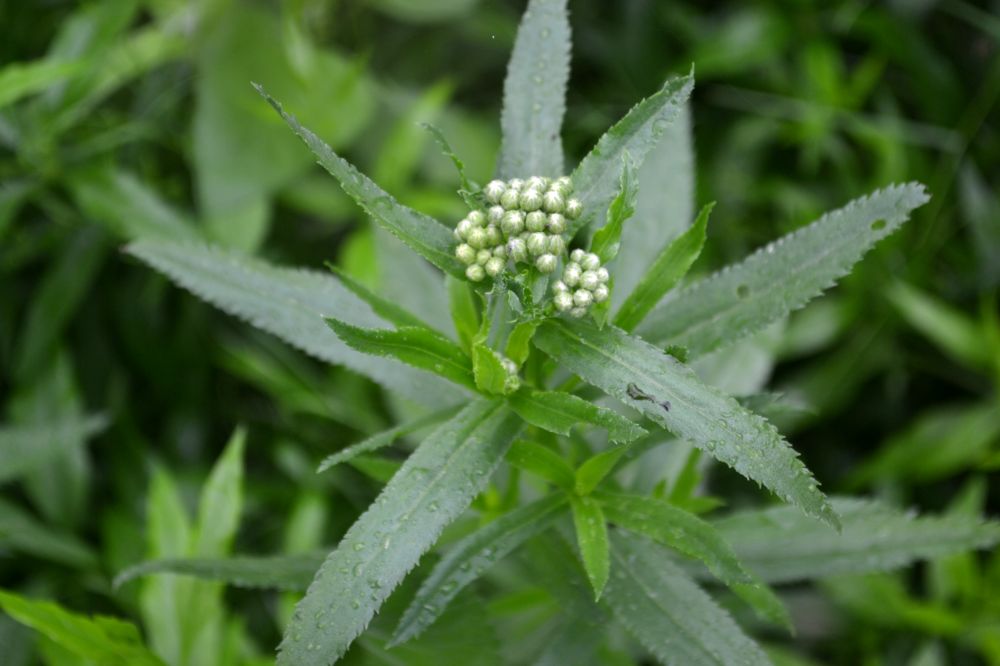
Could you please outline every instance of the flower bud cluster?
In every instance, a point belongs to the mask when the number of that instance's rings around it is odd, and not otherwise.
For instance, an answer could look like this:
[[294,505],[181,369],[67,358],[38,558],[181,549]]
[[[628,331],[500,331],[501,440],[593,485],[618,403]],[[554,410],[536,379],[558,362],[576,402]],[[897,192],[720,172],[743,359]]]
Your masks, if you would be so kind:
[[455,235],[461,242],[456,249],[456,256],[467,265],[466,276],[473,281],[480,281],[487,275],[494,276],[503,271],[509,258],[516,263],[532,263],[541,273],[552,273],[557,266],[559,257],[566,251],[565,233],[568,220],[576,219],[582,211],[582,203],[568,196],[572,193],[572,181],[567,177],[552,179],[535,176],[527,179],[493,180],[482,191],[489,205],[486,211],[473,211],[455,228]]
[[570,255],[570,259],[565,266],[560,279],[553,284],[553,303],[558,311],[567,312],[574,317],[583,317],[590,309],[593,304],[606,301],[610,295],[608,284],[609,274],[606,268],[601,266],[599,257],[593,253],[588,253],[580,249],[574,249]]

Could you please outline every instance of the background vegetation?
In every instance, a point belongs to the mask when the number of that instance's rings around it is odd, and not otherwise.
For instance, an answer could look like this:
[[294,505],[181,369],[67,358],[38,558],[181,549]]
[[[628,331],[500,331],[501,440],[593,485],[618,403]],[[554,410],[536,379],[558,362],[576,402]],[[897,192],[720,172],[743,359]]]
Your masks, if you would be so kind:
[[[113,574],[149,556],[308,551],[336,542],[392,470],[392,459],[377,459],[326,475],[313,474],[319,459],[395,422],[410,407],[352,372],[320,363],[190,297],[117,249],[139,236],[204,238],[281,263],[318,267],[330,259],[376,290],[414,262],[367,222],[248,84],[256,80],[402,202],[447,220],[462,216],[456,176],[417,121],[432,120],[444,130],[476,180],[489,179],[499,140],[498,113],[505,65],[523,3],[467,0],[292,0],[285,2],[134,0],[0,2],[0,279],[0,587],[53,599],[74,610],[128,617],[138,622],[153,649],[171,664],[267,663],[294,599],[163,577],[112,589]],[[697,202],[718,201],[697,272],[707,272],[863,193],[895,181],[922,180],[934,196],[901,231],[882,244],[833,292],[766,334],[714,358],[721,383],[739,395],[766,384],[798,405],[774,416],[828,491],[878,495],[929,511],[996,515],[1000,502],[994,482],[1000,463],[1000,198],[1000,5],[949,0],[817,3],[771,0],[750,3],[571,0],[574,46],[565,140],[573,162],[636,100],[694,62],[699,80],[692,103]],[[794,659],[841,664],[1000,664],[1000,554],[950,557],[900,574],[837,578],[789,598],[799,628],[795,640],[774,636]],[[487,606],[472,597],[447,626],[403,659],[428,664],[445,654],[479,655],[525,600],[502,597]],[[2,664],[79,663],[52,643],[2,617]],[[712,467],[707,489],[736,507],[757,497],[726,469]],[[437,295],[417,291],[393,295],[433,317],[448,315]],[[397,663],[379,649],[377,628],[350,657],[362,662]],[[632,663],[620,637],[611,633],[600,663]],[[650,466],[650,485],[674,472]]]

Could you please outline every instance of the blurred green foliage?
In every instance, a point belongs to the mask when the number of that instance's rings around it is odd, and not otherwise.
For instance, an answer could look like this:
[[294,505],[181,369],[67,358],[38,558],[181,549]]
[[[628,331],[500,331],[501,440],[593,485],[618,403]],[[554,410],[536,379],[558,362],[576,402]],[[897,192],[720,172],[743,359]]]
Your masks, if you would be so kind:
[[[449,321],[428,268],[365,220],[249,85],[258,81],[331,144],[407,205],[448,220],[462,215],[458,178],[419,122],[440,126],[477,181],[490,177],[499,140],[499,93],[522,3],[467,0],[287,0],[104,0],[88,2],[0,0],[0,493],[0,587],[57,599],[67,608],[134,619],[157,656],[172,665],[268,663],[293,600],[164,576],[112,588],[113,574],[147,557],[224,554],[230,550],[305,554],[335,542],[395,467],[392,458],[360,458],[321,477],[312,473],[318,460],[413,413],[414,407],[345,369],[324,365],[201,304],[116,250],[133,238],[205,239],[280,262],[318,267],[330,259],[371,289],[407,274],[399,301],[432,321]],[[732,260],[853,196],[897,180],[925,181],[934,198],[832,293],[767,334],[707,362],[705,372],[732,391],[754,393],[765,382],[784,397],[771,416],[829,489],[878,494],[904,504],[957,513],[997,513],[1000,460],[1000,3],[956,0],[709,2],[572,0],[574,51],[564,142],[575,159],[636,99],[656,89],[667,73],[697,68],[693,108],[698,202],[717,201],[699,272]],[[1000,664],[1000,555],[949,557],[901,574],[832,579],[789,600],[801,632],[771,655],[779,664]],[[481,605],[473,595],[406,651],[405,664],[441,663],[442,654],[480,659],[499,649],[490,622],[510,635],[553,610],[528,589]],[[0,643],[6,665],[81,663],[66,646],[0,618]],[[350,655],[357,663],[394,663],[380,645],[402,608],[397,600]],[[81,633],[131,655],[134,629],[78,618]],[[724,469],[712,468],[711,495],[750,500],[749,492]],[[631,663],[614,633],[599,652],[602,663]],[[4,597],[0,605],[46,622],[53,611]],[[665,465],[643,470],[652,485],[682,473]],[[486,494],[478,502],[487,512],[505,499]],[[525,644],[505,656],[517,664]],[[544,568],[545,556],[522,566]]]

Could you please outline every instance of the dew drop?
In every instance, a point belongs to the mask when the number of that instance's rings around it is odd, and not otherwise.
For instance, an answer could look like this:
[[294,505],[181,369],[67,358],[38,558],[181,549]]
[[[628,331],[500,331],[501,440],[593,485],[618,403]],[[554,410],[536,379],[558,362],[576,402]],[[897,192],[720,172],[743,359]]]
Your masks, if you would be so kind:
[[360,563],[356,565],[355,566],[353,570],[353,575],[358,576],[360,576],[363,572],[364,566]]
[[364,549],[365,547],[363,543],[355,543],[353,547],[354,551],[360,551]]

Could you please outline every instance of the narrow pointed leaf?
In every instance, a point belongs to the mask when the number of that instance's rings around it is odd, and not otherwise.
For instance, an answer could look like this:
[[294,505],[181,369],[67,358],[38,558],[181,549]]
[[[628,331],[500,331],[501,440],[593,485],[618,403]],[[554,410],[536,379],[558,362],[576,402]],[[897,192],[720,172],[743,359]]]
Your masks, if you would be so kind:
[[565,108],[565,97],[569,71],[570,49],[570,30],[565,0],[530,0],[519,27],[505,80],[503,110],[501,116],[502,142],[497,172],[500,178],[539,176],[563,176],[563,159],[561,129]]
[[85,68],[89,64],[85,59],[71,60],[61,60],[48,58],[29,62],[13,62],[0,69],[0,109],[30,95],[41,92],[74,75]]
[[392,444],[400,438],[451,417],[459,410],[455,407],[450,407],[431,413],[407,423],[386,430],[347,447],[340,451],[325,458],[318,467],[317,472],[322,473],[339,464],[350,461],[360,455],[367,454]]
[[367,306],[343,287],[334,277],[317,272],[273,266],[257,259],[206,244],[142,240],[129,245],[127,251],[142,260],[203,300],[272,334],[316,358],[345,366],[419,403],[438,407],[462,399],[464,393],[447,382],[393,360],[369,356],[351,349],[329,330],[323,319],[324,315],[334,314],[342,320],[357,326],[376,327],[385,324]]
[[378,498],[354,524],[321,567],[286,630],[278,656],[278,666],[318,663],[329,664],[337,660],[366,626],[386,598],[436,540],[442,529],[459,515],[486,484],[520,427],[520,420],[500,401],[476,400],[426,438],[386,486]]
[[788,613],[781,602],[767,586],[748,573],[720,533],[709,523],[686,511],[654,497],[649,497],[601,492],[594,496],[601,504],[609,521],[701,561],[711,573],[745,600],[765,618],[790,629],[791,623]]
[[338,180],[345,192],[379,224],[433,264],[447,273],[461,277],[464,273],[464,267],[453,255],[454,238],[451,231],[433,219],[401,204],[352,165],[334,152],[328,145],[312,132],[304,127],[290,114],[286,113],[278,102],[266,94],[260,86],[255,86],[260,94],[273,106],[296,134],[302,139],[317,158],[320,165]]
[[475,294],[467,280],[457,279],[450,275],[445,278],[449,299],[449,309],[459,341],[464,349],[471,352],[472,345],[480,326],[478,311],[476,305]]
[[472,359],[475,385],[480,391],[494,395],[505,395],[511,392],[515,387],[498,354],[484,342],[474,342],[472,350]]
[[336,276],[342,285],[370,307],[376,315],[398,326],[429,327],[429,324],[395,303],[375,293],[335,265],[328,263],[328,267]]
[[421,123],[422,127],[433,135],[443,154],[451,160],[459,176],[461,187],[459,193],[463,200],[470,209],[477,209],[482,207],[481,201],[477,201],[475,194],[478,190],[468,179],[465,169],[465,165],[453,149],[441,129],[430,123]]
[[589,424],[608,430],[609,439],[616,442],[631,442],[648,433],[643,428],[629,419],[609,409],[600,407],[569,393],[558,391],[538,391],[525,388],[509,397],[510,405],[520,416],[532,425],[557,434],[568,435],[574,425]]
[[510,448],[507,454],[507,460],[511,465],[540,477],[567,491],[572,491],[574,483],[574,472],[561,456],[545,446],[527,441],[516,441]]
[[833,500],[833,506],[841,517],[843,530],[840,534],[833,533],[822,525],[786,507],[741,512],[713,523],[746,567],[768,582],[783,583],[842,574],[864,573],[898,568],[917,561],[1000,544],[1000,523],[969,516],[929,516],[921,517],[874,502],[845,498]]
[[240,556],[213,558],[170,558],[143,562],[119,573],[114,580],[114,587],[120,587],[135,579],[152,574],[167,573],[185,575],[224,583],[235,587],[259,589],[275,589],[293,591],[305,591],[323,561],[322,554],[311,555],[257,556]]
[[669,553],[664,547],[627,532],[617,531],[612,534],[612,559],[615,572],[607,586],[604,600],[612,609],[617,619],[663,664],[670,666],[770,666],[771,662],[758,644],[748,637],[726,612],[673,562]]
[[505,355],[520,366],[526,361],[530,353],[530,344],[536,330],[539,322],[534,321],[523,321],[516,325],[509,335],[505,351]]
[[592,241],[590,250],[600,258],[602,264],[607,264],[617,256],[620,246],[624,223],[635,213],[638,189],[636,164],[627,151],[622,156],[622,167],[617,194],[608,207],[606,224],[595,232]]
[[72,534],[57,532],[33,516],[12,503],[0,500],[0,548],[81,569],[93,567],[97,564],[97,559],[89,547]]
[[740,406],[735,400],[701,381],[692,370],[658,349],[615,328],[598,329],[588,323],[551,320],[541,326],[535,336],[535,345],[582,379],[641,412],[652,420],[769,489],[783,499],[836,527],[838,519],[807,469],[790,446],[770,423]]
[[327,322],[340,339],[351,348],[362,353],[393,358],[418,368],[432,372],[467,388],[475,388],[472,372],[472,365],[468,356],[452,341],[426,327],[402,327],[395,329],[370,329],[357,327],[332,318],[327,318]]
[[583,205],[583,214],[568,225],[569,238],[578,230],[604,215],[616,194],[622,167],[622,157],[626,151],[631,155],[637,167],[641,167],[646,155],[656,144],[672,121],[676,119],[693,88],[693,76],[669,78],[658,92],[638,103],[617,123],[607,131],[575,170],[572,176],[575,188],[575,196]]
[[418,636],[439,617],[458,593],[466,586],[481,576],[484,571],[511,552],[528,539],[546,529],[561,515],[566,499],[562,494],[553,494],[510,512],[472,533],[454,545],[426,579],[405,612],[393,635],[392,644],[399,644]]
[[626,331],[632,331],[688,271],[701,252],[706,238],[707,220],[715,203],[711,203],[702,208],[693,225],[666,246],[656,258],[649,269],[623,303],[614,318],[615,325]]
[[629,449],[629,445],[619,445],[603,451],[589,458],[579,466],[575,473],[574,490],[578,495],[583,496],[590,494],[610,472],[614,469],[618,462]]
[[577,542],[585,571],[594,593],[595,600],[599,600],[609,577],[610,567],[608,532],[601,506],[593,498],[572,496],[571,503]]
[[62,453],[67,442],[83,441],[98,434],[106,428],[108,421],[102,414],[84,418],[52,423],[44,423],[0,427],[0,483],[18,478],[33,471],[44,465]]
[[811,224],[765,246],[740,263],[699,281],[673,294],[652,313],[637,330],[647,340],[658,345],[678,345],[687,348],[692,358],[702,355],[746,337],[803,305],[833,285],[852,268],[873,245],[899,228],[908,218],[911,211],[929,201],[924,187],[917,183],[892,186],[851,202],[847,206],[827,214]]

